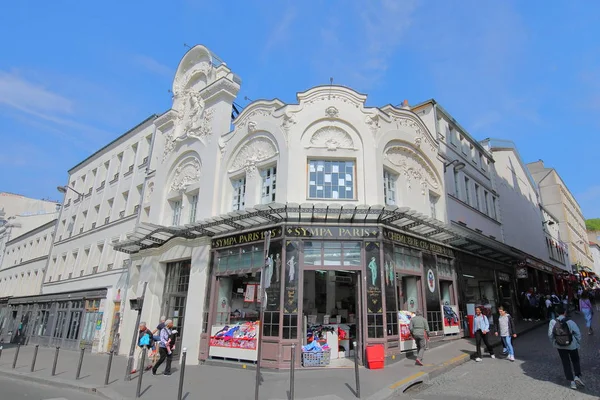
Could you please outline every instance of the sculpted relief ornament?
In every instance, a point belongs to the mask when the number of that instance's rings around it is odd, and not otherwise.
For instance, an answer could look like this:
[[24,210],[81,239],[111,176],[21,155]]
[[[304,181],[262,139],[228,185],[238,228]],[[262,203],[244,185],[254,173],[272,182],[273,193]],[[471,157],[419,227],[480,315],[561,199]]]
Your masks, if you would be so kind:
[[398,167],[403,176],[405,176],[409,190],[412,186],[412,182],[416,182],[420,185],[422,194],[425,195],[428,188],[438,189],[439,185],[432,169],[422,157],[415,151],[406,147],[398,146],[392,146],[387,149],[384,156],[390,163]]
[[398,128],[403,127],[407,127],[412,129],[415,131],[416,135],[414,142],[415,145],[418,149],[424,142],[430,145],[432,152],[437,150],[436,146],[426,135],[426,134],[416,121],[408,118],[397,117],[393,119],[396,123]]
[[244,169],[248,176],[253,176],[257,170],[257,164],[262,161],[267,160],[278,154],[277,148],[276,147],[271,140],[266,137],[260,136],[252,139],[245,143],[236,155],[229,172],[232,173]]
[[177,95],[175,99],[177,116],[174,129],[166,135],[166,139],[163,156],[163,162],[174,149],[177,143],[189,138],[193,138],[204,142],[212,133],[211,125],[213,116],[213,109],[206,110],[204,101],[199,92],[192,90],[186,90]]
[[170,191],[185,192],[189,186],[198,182],[200,177],[201,163],[197,158],[193,157],[183,161],[176,169],[174,174],[170,188]]
[[309,146],[306,148],[325,148],[330,151],[334,151],[338,149],[343,149],[356,150],[351,136],[341,128],[333,126],[328,126],[319,129],[312,135]]

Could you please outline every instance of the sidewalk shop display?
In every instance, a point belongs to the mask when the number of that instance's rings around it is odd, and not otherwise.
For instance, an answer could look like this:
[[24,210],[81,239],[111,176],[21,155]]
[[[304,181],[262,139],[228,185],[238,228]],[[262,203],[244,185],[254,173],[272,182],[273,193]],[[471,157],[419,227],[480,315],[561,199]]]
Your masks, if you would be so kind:
[[209,353],[211,357],[220,357],[229,359],[255,361],[257,360],[257,347],[259,332],[259,321],[254,322],[241,322],[233,325],[215,326],[212,327]]
[[458,307],[455,305],[446,305],[442,304],[443,314],[443,329],[444,335],[454,334],[458,334],[460,331],[460,321],[458,313]]
[[321,346],[319,339],[314,335],[313,338],[306,346],[302,346],[302,365],[305,367],[313,367],[326,366],[330,364],[331,354],[331,350],[330,346],[326,343]]
[[398,312],[398,320],[400,331],[400,351],[406,351],[416,349],[416,342],[411,335],[409,327],[411,318],[416,314],[409,311],[404,310]]

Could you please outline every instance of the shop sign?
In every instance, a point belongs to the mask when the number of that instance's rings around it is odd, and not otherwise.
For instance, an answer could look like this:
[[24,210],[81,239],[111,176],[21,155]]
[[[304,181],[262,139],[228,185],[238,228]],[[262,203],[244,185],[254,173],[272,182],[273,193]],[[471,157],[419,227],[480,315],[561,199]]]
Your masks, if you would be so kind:
[[428,251],[449,257],[453,258],[454,254],[453,250],[448,248],[425,240],[419,239],[394,231],[385,229],[383,233],[385,238],[397,243],[413,247],[421,250]]
[[510,282],[510,275],[506,273],[498,272],[497,271],[498,280],[505,282]]
[[280,237],[282,233],[282,229],[279,227],[268,230],[261,230],[243,233],[230,236],[213,239],[211,242],[212,249],[216,249],[243,244],[246,244],[265,240],[265,233],[270,230],[271,234],[271,238],[275,238]]
[[552,273],[552,267],[547,266],[536,261],[528,258],[527,257],[526,261],[529,265],[539,270],[547,272]]
[[290,226],[285,229],[286,236],[293,237],[302,237],[335,238],[343,239],[344,238],[376,238],[380,231],[375,227],[355,227],[349,226],[345,227],[329,226]]
[[516,269],[516,274],[518,279],[526,279],[528,278],[528,274],[527,267],[521,267]]
[[459,333],[460,329],[460,321],[458,311],[458,307],[455,305],[448,305],[442,303],[441,305],[443,309],[443,329],[444,335],[455,334]]

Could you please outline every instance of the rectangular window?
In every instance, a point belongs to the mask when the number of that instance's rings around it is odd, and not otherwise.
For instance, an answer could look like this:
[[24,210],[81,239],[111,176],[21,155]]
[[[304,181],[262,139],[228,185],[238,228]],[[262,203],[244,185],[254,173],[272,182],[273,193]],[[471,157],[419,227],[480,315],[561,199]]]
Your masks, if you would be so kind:
[[277,170],[276,165],[267,169],[261,170],[262,184],[262,204],[266,204],[270,203],[275,202],[276,186],[276,180]]
[[471,204],[470,199],[469,187],[470,185],[470,179],[467,177],[466,176],[464,180],[465,186],[465,195],[466,193],[465,201],[466,203]]
[[454,183],[455,197],[460,199],[460,192],[459,177],[459,173],[458,171],[454,171]]
[[383,175],[384,185],[384,189],[385,205],[396,205],[396,184],[397,176],[391,173],[384,169]]
[[456,147],[457,145],[457,132],[451,127],[450,126],[448,130],[448,134],[450,141],[450,143]]
[[494,197],[492,197],[492,201],[491,210],[490,216],[495,219],[496,219],[497,216],[496,211],[496,198]]
[[309,160],[308,165],[308,182],[309,198],[328,199],[354,199],[355,195],[355,188],[354,184],[355,178],[355,161],[337,161],[315,160]]
[[477,184],[474,185],[474,189],[475,207],[479,210],[481,210],[479,196],[479,192],[480,186]]
[[429,194],[430,206],[431,218],[436,219],[437,219],[437,205],[439,198],[440,197],[435,194],[431,192]]
[[484,191],[483,207],[482,211],[487,215],[489,215],[488,212],[489,193],[486,191]]
[[232,181],[233,191],[233,197],[232,208],[234,211],[239,210],[243,210],[245,206],[245,196],[246,180],[245,176],[241,178]]
[[181,200],[177,200],[172,202],[172,226],[178,226],[180,222],[181,210],[182,203]]
[[190,212],[189,223],[193,223],[196,221],[196,217],[198,201],[198,195],[194,195],[191,197],[190,204]]
[[482,153],[479,153],[480,164],[481,168],[485,171],[486,170],[485,165],[485,158]]

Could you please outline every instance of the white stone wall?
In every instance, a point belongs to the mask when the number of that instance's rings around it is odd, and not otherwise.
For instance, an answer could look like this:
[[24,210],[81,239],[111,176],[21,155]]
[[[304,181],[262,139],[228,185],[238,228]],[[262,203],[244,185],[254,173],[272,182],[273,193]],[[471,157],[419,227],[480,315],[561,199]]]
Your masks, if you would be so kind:
[[591,243],[590,248],[594,262],[593,267],[594,272],[598,275],[600,275],[600,246],[597,244],[592,244]]

